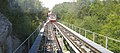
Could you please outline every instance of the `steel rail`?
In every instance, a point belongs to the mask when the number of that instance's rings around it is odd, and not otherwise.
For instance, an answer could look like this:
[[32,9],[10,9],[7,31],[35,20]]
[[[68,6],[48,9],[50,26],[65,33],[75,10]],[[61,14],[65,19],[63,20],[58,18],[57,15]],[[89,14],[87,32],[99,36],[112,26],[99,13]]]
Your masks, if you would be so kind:
[[66,29],[71,32],[82,40],[89,45],[93,47],[97,50],[103,53],[114,53],[105,48],[100,45],[99,45],[88,39],[76,32],[62,24],[58,22],[57,23],[62,26]]
[[[59,42],[57,37],[55,33],[56,33],[57,30],[55,28],[55,31],[52,31],[52,34],[55,39],[55,41],[57,44],[59,51],[59,53],[63,53],[62,49]],[[53,23],[52,25],[54,25]],[[53,28],[53,30],[54,30],[54,29]]]
[[80,53],[80,52],[71,42],[62,32],[59,28],[59,27],[54,24],[55,26],[63,36],[68,43],[76,53]]

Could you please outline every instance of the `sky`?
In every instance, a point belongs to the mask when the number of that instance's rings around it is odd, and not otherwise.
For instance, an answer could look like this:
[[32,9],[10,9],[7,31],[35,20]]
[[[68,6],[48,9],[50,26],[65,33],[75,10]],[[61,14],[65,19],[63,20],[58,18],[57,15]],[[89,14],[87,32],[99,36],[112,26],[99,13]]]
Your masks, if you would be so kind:
[[43,6],[49,8],[50,11],[56,4],[57,4],[65,2],[76,2],[76,0],[38,0],[41,1]]

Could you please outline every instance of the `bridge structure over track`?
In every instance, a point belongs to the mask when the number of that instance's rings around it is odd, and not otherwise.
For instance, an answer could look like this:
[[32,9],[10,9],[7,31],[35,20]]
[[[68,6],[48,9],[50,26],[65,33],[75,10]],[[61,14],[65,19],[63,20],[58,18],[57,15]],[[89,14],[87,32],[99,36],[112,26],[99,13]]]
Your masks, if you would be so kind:
[[[120,40],[118,40],[104,36],[105,35],[98,34],[94,32],[87,30],[85,30],[85,29],[74,26],[74,25],[63,22],[43,22],[29,37],[16,48],[13,52],[14,53],[66,53],[64,52],[73,53],[114,53],[107,48],[109,48],[108,44],[109,45],[108,41],[109,43],[109,39],[110,40],[120,43]],[[102,43],[104,43],[104,45],[101,44],[101,43],[97,43],[96,41],[98,37],[98,36],[103,37],[105,39]],[[67,51],[65,51],[64,47],[68,48],[67,49]],[[119,44],[118,46],[120,46]],[[89,33],[91,34],[88,34]]]

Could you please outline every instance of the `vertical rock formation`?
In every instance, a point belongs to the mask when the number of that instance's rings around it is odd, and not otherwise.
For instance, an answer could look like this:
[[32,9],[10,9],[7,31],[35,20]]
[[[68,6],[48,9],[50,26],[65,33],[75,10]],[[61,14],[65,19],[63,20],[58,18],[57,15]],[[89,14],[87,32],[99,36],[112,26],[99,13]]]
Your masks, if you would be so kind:
[[3,15],[0,13],[0,53],[11,53],[17,48],[20,43],[20,40],[15,37],[12,33],[12,25],[8,19]]

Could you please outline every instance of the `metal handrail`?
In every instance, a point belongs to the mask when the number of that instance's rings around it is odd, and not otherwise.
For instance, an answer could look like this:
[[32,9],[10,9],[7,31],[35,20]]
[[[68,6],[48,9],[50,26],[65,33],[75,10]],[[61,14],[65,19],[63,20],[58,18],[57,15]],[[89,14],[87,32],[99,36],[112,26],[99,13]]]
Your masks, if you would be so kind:
[[73,29],[73,26],[77,28],[79,28],[79,30],[81,30],[92,33],[93,35],[93,42],[95,38],[94,36],[96,35],[104,37],[106,40],[105,47],[108,48],[108,39],[114,41],[119,42],[120,44],[120,40],[119,40],[112,38],[111,38],[107,36],[105,36],[101,34],[94,32],[93,32],[89,30],[87,30],[83,28],[81,28],[77,26],[75,26],[72,24],[64,22],[60,22],[66,25],[67,27],[67,24],[70,29],[69,25],[70,26],[71,25]]
[[41,44],[41,39],[44,33],[45,27],[48,22],[47,22],[43,24],[42,25],[40,29],[39,28],[39,33],[36,39],[35,40],[35,41],[28,52],[29,53],[37,53],[39,48],[40,42]]
[[[105,36],[101,34],[94,32],[93,32],[89,30],[83,29],[85,28],[81,28],[77,26],[76,27],[88,32],[93,33],[94,33],[100,36],[107,37],[112,40],[120,42],[120,40],[117,40],[113,38],[111,38],[107,36]],[[72,24],[67,23],[67,24],[71,25],[75,26]],[[62,22],[65,23],[67,22]]]
[[[66,29],[71,32],[76,36],[78,37],[87,44],[88,44],[87,47],[89,48],[89,47],[91,48],[92,46],[95,50],[94,51],[96,50],[97,52],[101,52],[101,53],[114,53],[107,49],[107,48],[105,48],[86,38],[80,34],[75,31],[67,27],[68,27],[58,22],[58,24],[59,24],[64,27]],[[89,45],[89,46],[88,46]]]
[[38,29],[35,29],[33,33],[31,33],[29,37],[25,39],[26,40],[22,42],[13,52],[13,53],[17,52],[17,50],[21,48],[24,43],[25,45],[25,43],[36,31],[40,28],[40,24],[37,28]]

